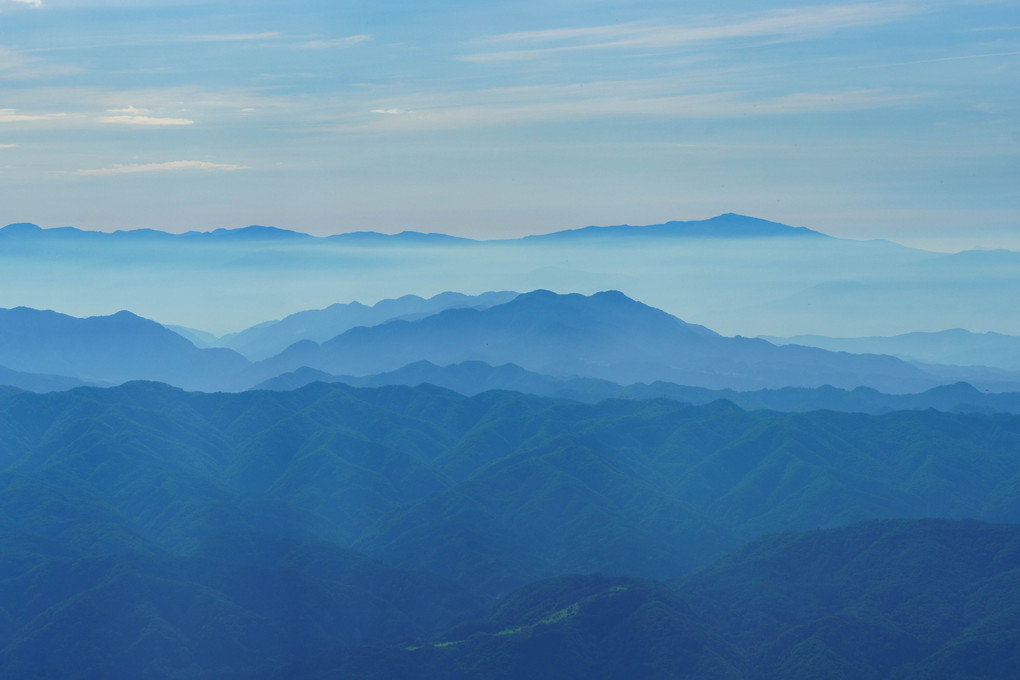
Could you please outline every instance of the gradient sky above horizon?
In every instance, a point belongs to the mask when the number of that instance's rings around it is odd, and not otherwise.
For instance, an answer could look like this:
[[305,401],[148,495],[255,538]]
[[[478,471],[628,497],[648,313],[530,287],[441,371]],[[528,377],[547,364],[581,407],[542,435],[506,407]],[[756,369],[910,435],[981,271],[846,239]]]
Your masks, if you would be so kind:
[[644,224],[738,212],[852,238],[884,238],[942,250],[1020,245],[1020,3],[954,0],[807,3],[734,1],[690,2],[588,0],[384,2],[218,0],[0,0],[0,221],[106,230],[148,227],[172,231],[266,224],[317,234],[353,231],[437,231],[476,238],[508,237],[597,224]]

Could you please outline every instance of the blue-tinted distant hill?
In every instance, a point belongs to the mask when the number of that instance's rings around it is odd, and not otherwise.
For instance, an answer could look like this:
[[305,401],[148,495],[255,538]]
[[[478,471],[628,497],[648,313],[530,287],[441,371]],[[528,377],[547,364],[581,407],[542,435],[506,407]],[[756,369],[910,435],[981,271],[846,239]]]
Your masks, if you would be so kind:
[[492,365],[513,364],[541,374],[604,379],[621,384],[659,380],[710,388],[755,389],[790,386],[814,387],[826,384],[851,388],[864,385],[891,392],[919,391],[939,384],[921,370],[893,357],[836,353],[800,346],[778,347],[760,339],[724,337],[702,326],[691,324],[611,290],[590,296],[534,291],[488,309],[451,309],[418,321],[395,321],[370,328],[355,328],[322,344],[301,341],[273,358],[254,364],[246,374],[249,386],[304,366],[333,374],[364,375],[391,371],[420,360],[442,365],[478,360]]
[[796,344],[823,348],[833,351],[887,354],[914,361],[961,366],[987,366],[1020,372],[1020,337],[993,332],[977,333],[958,328],[935,332],[917,332],[892,336],[878,336],[851,338],[836,338],[817,335],[802,335],[784,338],[769,336],[762,336],[775,344]]
[[302,233],[270,226],[254,225],[243,228],[233,229],[220,228],[209,232],[192,231],[182,234],[180,238],[199,240],[222,240],[255,241],[304,240],[313,237]]
[[[257,225],[234,229],[220,228],[208,232],[191,231],[180,234],[172,234],[151,229],[123,230],[104,232],[65,227],[43,229],[33,223],[14,223],[0,229],[0,238],[15,239],[66,238],[84,239],[167,238],[185,241],[283,241],[318,239],[335,243],[357,245],[468,245],[486,242],[439,233],[426,233],[410,230],[389,234],[371,231],[357,231],[320,237],[276,227]],[[526,241],[621,238],[717,238],[730,239],[774,237],[831,238],[821,232],[748,216],[726,213],[706,220],[674,221],[653,225],[592,226],[498,241]]]
[[407,230],[394,234],[387,234],[370,231],[361,231],[332,235],[325,238],[331,242],[342,244],[359,245],[467,245],[479,242],[476,240],[439,233],[428,233]]
[[118,230],[109,232],[78,229],[74,227],[61,227],[44,229],[32,223],[15,223],[0,229],[0,241],[35,240],[118,241],[128,240],[145,241],[268,241],[313,238],[306,234],[274,227],[256,225],[235,229],[226,229],[222,228],[207,232],[191,231],[179,234],[169,233],[153,229]]
[[105,242],[124,241],[151,241],[189,243],[241,243],[272,242],[283,243],[316,240],[355,245],[431,245],[468,244],[477,242],[470,239],[435,233],[425,233],[407,230],[394,234],[365,231],[346,233],[323,237],[271,226],[255,225],[238,228],[219,228],[209,231],[189,231],[181,233],[170,233],[148,228],[112,231],[108,232],[66,227],[44,228],[32,223],[12,223],[0,229],[0,241],[101,241]]
[[67,376],[85,381],[114,384],[137,379],[155,380],[190,389],[214,389],[226,379],[244,368],[249,363],[241,356],[229,349],[199,349],[187,340],[157,323],[124,311],[108,316],[78,318],[51,311],[21,307],[0,310],[0,364],[16,371]]
[[207,348],[221,346],[219,337],[211,333],[197,329],[190,328],[171,324],[162,324],[167,328],[192,342],[196,347],[203,348]]
[[336,375],[305,367],[283,374],[257,385],[255,389],[287,391],[297,389],[314,382],[339,382],[356,387],[380,387],[390,385],[414,386],[431,384],[469,396],[492,390],[500,390],[593,403],[609,398],[636,399],[666,398],[685,403],[702,405],[725,399],[747,410],[768,410],[802,412],[822,409],[836,411],[881,414],[899,410],[936,409],[942,411],[976,413],[1006,412],[1020,414],[1020,392],[983,392],[966,383],[943,385],[917,394],[885,394],[867,386],[846,390],[827,385],[813,388],[789,387],[751,391],[742,391],[686,386],[661,381],[623,386],[609,381],[590,378],[557,377],[535,373],[512,364],[493,366],[476,360],[445,366],[438,366],[427,361],[419,361],[390,372],[360,377]]
[[58,375],[52,375],[15,371],[0,365],[0,385],[9,386],[33,392],[42,392],[63,391],[86,385],[95,384],[80,379]]
[[118,241],[138,242],[167,241],[174,239],[178,235],[152,229],[121,230],[109,232],[86,230],[70,227],[43,228],[31,223],[16,223],[0,228],[0,243],[11,245],[16,243],[65,242],[87,243],[92,242],[112,243]]
[[824,234],[804,227],[794,227],[762,219],[730,213],[704,220],[688,221],[672,221],[662,224],[642,226],[625,225],[605,226],[594,226],[526,237],[522,240],[528,242],[591,240],[695,238],[710,239],[783,238],[831,238]]
[[182,329],[181,333],[193,341],[204,342],[208,345],[229,347],[254,361],[271,357],[302,339],[321,343],[357,326],[374,326],[393,319],[411,319],[425,317],[450,308],[485,308],[506,302],[517,296],[515,292],[503,291],[471,296],[453,292],[445,292],[427,299],[414,295],[406,295],[396,299],[388,299],[369,306],[357,302],[333,304],[324,309],[303,311],[288,316],[278,321],[264,322],[240,332],[226,335],[214,342],[205,336],[196,335],[195,331]]
[[430,295],[447,289],[473,293],[489,290],[549,290],[587,293],[614,288],[670,313],[693,319],[725,334],[789,336],[806,332],[834,337],[887,336],[919,330],[961,327],[1020,335],[1020,268],[1017,253],[976,251],[949,255],[905,247],[889,242],[827,237],[817,231],[729,213],[705,220],[669,222],[646,226],[621,225],[568,230],[527,238],[475,241],[440,234],[355,232],[323,238],[268,226],[175,234],[144,230],[103,233],[68,228],[44,229],[22,223],[0,229],[0,307],[56,308],[84,314],[100,299],[113,309],[129,309],[140,315],[221,334],[304,309],[324,308],[339,299],[387,299],[411,292]]

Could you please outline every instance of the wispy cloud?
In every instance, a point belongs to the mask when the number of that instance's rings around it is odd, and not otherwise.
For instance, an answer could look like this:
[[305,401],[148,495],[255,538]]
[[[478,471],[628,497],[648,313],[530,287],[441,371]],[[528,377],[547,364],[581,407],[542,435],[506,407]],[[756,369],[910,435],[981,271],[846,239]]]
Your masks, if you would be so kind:
[[300,47],[307,49],[332,49],[337,48],[342,49],[356,46],[372,40],[372,36],[367,34],[359,34],[335,39],[321,39],[311,40],[300,44]]
[[42,113],[28,114],[20,113],[15,109],[5,108],[0,110],[0,123],[38,121],[63,119],[75,117],[75,114],[63,113]]
[[971,28],[967,31],[974,32],[1009,31],[1016,31],[1020,30],[1020,25],[1002,25],[1000,26],[989,26]]
[[521,32],[493,36],[485,41],[494,45],[519,44],[518,49],[476,53],[462,57],[463,60],[478,62],[534,59],[564,52],[616,49],[658,49],[716,40],[746,38],[799,38],[826,34],[836,30],[889,23],[923,12],[923,6],[910,2],[871,2],[828,6],[805,6],[744,15],[735,21],[715,22],[705,21],[699,25],[656,25],[648,23],[630,23]]
[[122,165],[118,164],[108,168],[79,170],[70,173],[81,176],[97,176],[174,171],[233,171],[250,169],[248,166],[207,162],[203,161],[184,160],[159,163],[137,164]]
[[352,130],[405,131],[443,130],[500,126],[514,126],[565,121],[636,117],[650,117],[684,119],[708,119],[782,116],[815,113],[835,113],[901,106],[917,100],[921,95],[896,93],[880,90],[851,90],[835,92],[804,92],[772,97],[751,97],[739,92],[731,92],[666,96],[643,96],[584,98],[569,100],[543,100],[537,97],[532,103],[463,104],[439,107],[417,107],[412,110],[390,108],[370,110],[376,114],[403,114],[378,116],[348,127]]
[[193,120],[184,118],[150,116],[151,110],[129,106],[124,108],[107,110],[107,113],[114,114],[97,118],[100,123],[151,126],[183,126],[195,124]]
[[22,53],[9,47],[4,46],[0,46],[0,71],[7,71],[24,67],[30,61]]
[[[39,86],[28,88],[7,88],[4,92],[4,109],[0,109],[0,124],[18,121],[50,121],[34,123],[16,123],[23,125],[75,126],[81,128],[127,128],[155,130],[188,130],[204,125],[235,124],[245,115],[243,109],[257,110],[260,122],[273,118],[286,125],[317,113],[307,102],[307,98],[291,95],[279,95],[265,87],[233,87],[213,88],[193,86],[158,87],[143,89],[120,89],[108,87]],[[376,102],[364,102],[360,107],[362,111],[375,106]],[[253,117],[249,116],[244,120],[250,125]],[[57,114],[48,112],[72,112]]]
[[898,65],[919,64],[966,60],[989,58],[1015,56],[1020,55],[1020,51],[1009,51],[1005,52],[985,53],[953,56],[920,60],[916,60],[883,65],[882,67]]
[[26,5],[33,8],[38,8],[42,6],[42,0],[11,0],[14,2],[20,4]]
[[219,34],[200,35],[188,37],[186,41],[195,42],[238,42],[251,41],[272,40],[282,38],[281,32],[262,32],[260,33]]
[[141,115],[118,115],[116,116],[106,116],[97,118],[99,122],[107,124],[117,124],[147,126],[186,126],[194,124],[193,120],[185,118],[164,118]]
[[18,146],[17,144],[9,143],[5,144],[0,144],[0,149],[5,149],[14,148]]
[[78,73],[81,69],[77,66],[65,65],[49,65],[42,63],[37,59],[26,55],[17,49],[5,46],[0,46],[0,80],[36,80],[52,78]]

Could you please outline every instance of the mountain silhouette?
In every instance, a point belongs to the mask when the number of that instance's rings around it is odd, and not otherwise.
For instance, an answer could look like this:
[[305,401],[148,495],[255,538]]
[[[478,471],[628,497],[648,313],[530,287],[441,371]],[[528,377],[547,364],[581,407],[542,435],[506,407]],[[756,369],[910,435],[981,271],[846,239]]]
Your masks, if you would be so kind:
[[[471,296],[453,292],[445,292],[427,299],[414,295],[406,295],[399,298],[382,300],[371,306],[356,302],[335,304],[323,309],[298,312],[278,321],[264,322],[239,332],[222,336],[218,345],[231,348],[253,361],[265,359],[275,355],[300,340],[326,341],[354,327],[377,325],[396,318],[410,319],[428,316],[447,309],[464,307],[485,308],[506,302],[517,296],[516,292],[503,291]],[[182,334],[195,341],[194,330],[183,330]]]
[[878,353],[892,355],[914,361],[961,366],[987,366],[1020,372],[1020,337],[991,332],[975,333],[959,328],[934,332],[915,332],[893,336],[878,336],[847,338],[839,338],[816,335],[801,335],[783,338],[762,336],[775,344],[796,344],[818,347],[834,351]]
[[794,227],[758,218],[731,213],[727,213],[706,220],[686,221],[672,221],[661,224],[643,226],[619,225],[602,227],[594,226],[525,237],[523,241],[531,242],[604,239],[719,238],[723,239],[779,237],[814,238],[831,238],[824,234],[804,227]]
[[[85,230],[72,227],[43,228],[31,223],[14,223],[0,229],[0,236],[20,237],[99,236],[110,238],[124,238],[133,235],[162,235],[182,240],[251,241],[314,239],[356,245],[470,245],[486,242],[440,233],[430,233],[408,230],[393,234],[370,231],[355,231],[320,237],[277,227],[256,225],[240,228],[220,228],[210,231],[190,231],[178,235],[151,229],[123,230],[108,232]],[[639,226],[631,225],[593,226],[522,237],[518,239],[500,239],[496,241],[515,241],[558,240],[582,238],[631,237],[669,238],[678,237],[711,238],[818,237],[831,238],[822,233],[803,227],[794,227],[773,221],[731,213],[725,213],[709,219],[685,221],[671,221],[660,224]]]
[[858,387],[851,390],[841,389],[827,385],[811,388],[790,387],[745,391],[687,386],[661,381],[623,385],[600,379],[556,377],[528,371],[514,364],[494,366],[478,361],[468,361],[441,367],[428,361],[418,361],[393,371],[365,376],[334,375],[307,367],[283,374],[259,384],[254,389],[285,391],[295,390],[314,382],[339,382],[356,387],[380,387],[390,385],[414,386],[431,384],[469,396],[492,390],[500,390],[593,403],[609,398],[626,399],[664,398],[701,406],[724,398],[747,410],[767,410],[801,412],[823,409],[836,411],[878,414],[899,410],[922,410],[931,408],[942,411],[976,413],[1020,413],[1020,392],[984,392],[965,382],[937,386],[921,393],[905,394],[886,394],[869,387]]
[[0,309],[0,364],[16,371],[67,376],[86,381],[117,383],[138,379],[155,380],[190,389],[213,389],[225,379],[244,368],[249,362],[229,349],[199,349],[186,339],[155,322],[124,311],[108,316],[79,318],[51,311],[19,307],[12,309]]
[[611,290],[590,296],[576,294],[562,295],[539,289],[485,310],[453,309],[416,321],[395,321],[370,328],[354,328],[324,343],[299,342],[276,356],[256,364],[244,374],[248,386],[304,366],[333,374],[366,375],[394,370],[423,359],[439,366],[477,360],[493,365],[512,364],[545,375],[596,378],[624,384],[662,380],[687,385],[713,388],[752,389],[789,386],[813,387],[828,384],[849,389],[863,384],[888,392],[921,391],[939,383],[919,369],[893,357],[836,353],[801,346],[779,347],[760,339],[722,336],[702,326],[689,323]]
[[40,392],[63,391],[90,384],[89,382],[67,376],[32,373],[12,370],[0,365],[0,385],[16,387],[27,391]]

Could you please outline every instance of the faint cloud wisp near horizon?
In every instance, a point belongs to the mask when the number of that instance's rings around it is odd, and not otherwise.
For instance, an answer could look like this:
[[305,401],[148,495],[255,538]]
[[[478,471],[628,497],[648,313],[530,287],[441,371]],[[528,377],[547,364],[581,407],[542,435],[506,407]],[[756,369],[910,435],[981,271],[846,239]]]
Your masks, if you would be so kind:
[[55,120],[70,118],[76,115],[62,112],[56,113],[47,113],[29,114],[19,113],[18,110],[9,108],[0,108],[0,123],[25,122]]
[[[925,96],[917,93],[895,93],[879,90],[855,90],[838,92],[802,92],[772,97],[749,97],[739,92],[653,96],[620,96],[606,95],[598,98],[546,99],[536,96],[532,102],[458,102],[413,110],[397,108],[371,108],[373,114],[386,114],[366,122],[352,124],[347,130],[380,130],[405,131],[458,129],[508,125],[522,125],[561,121],[632,117],[648,117],[700,119],[764,117],[810,113],[845,112],[905,105]],[[548,95],[565,88],[550,87]]]
[[233,171],[250,169],[249,166],[208,162],[204,161],[184,160],[158,163],[115,165],[109,168],[76,170],[70,174],[81,176],[102,176],[126,174],[173,171],[192,170],[219,171]]
[[99,117],[98,121],[102,123],[113,124],[141,125],[152,126],[172,126],[193,125],[194,121],[187,118],[161,117],[148,115],[152,112],[145,108],[137,108],[133,106],[106,110],[111,115]]
[[356,46],[372,40],[372,36],[367,34],[358,34],[342,38],[332,39],[317,39],[304,42],[299,46],[305,49],[330,49],[337,48],[342,49]]
[[887,23],[911,16],[922,11],[922,7],[913,3],[898,2],[894,3],[865,3],[820,7],[803,7],[774,10],[747,15],[735,21],[689,25],[685,24],[661,25],[639,22],[518,32],[493,36],[483,41],[492,44],[516,43],[547,44],[542,47],[525,47],[514,50],[475,53],[460,58],[465,61],[479,62],[528,60],[563,52],[618,49],[655,49],[675,47],[690,43],[739,38],[795,38],[823,34],[836,30]]

